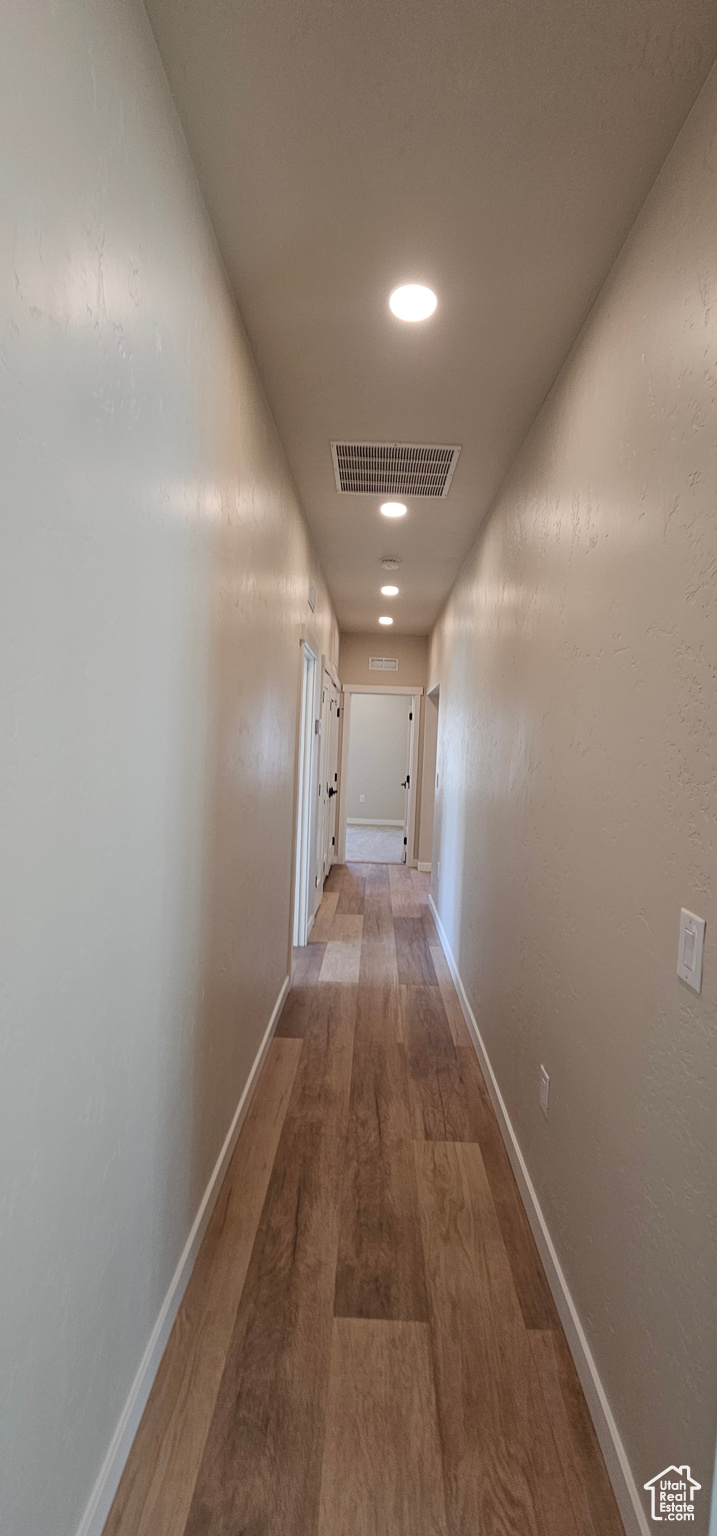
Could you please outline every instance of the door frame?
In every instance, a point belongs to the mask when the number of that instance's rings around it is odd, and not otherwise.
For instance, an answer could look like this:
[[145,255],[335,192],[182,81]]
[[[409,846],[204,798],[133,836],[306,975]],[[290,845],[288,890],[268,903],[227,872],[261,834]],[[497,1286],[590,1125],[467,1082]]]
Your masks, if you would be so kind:
[[300,705],[297,786],[297,801],[294,864],[293,903],[291,938],[294,946],[302,946],[307,943],[315,914],[316,904],[311,900],[315,895],[311,879],[316,867],[316,797],[314,789],[317,776],[317,735],[315,730],[317,690],[319,680],[320,652],[304,637],[301,642]]
[[[334,860],[336,848],[331,846],[331,837],[336,835],[335,800],[333,814],[331,808],[332,796],[328,798],[330,787],[338,794],[338,729],[340,722],[338,714],[341,701],[341,689],[337,671],[328,657],[322,654],[320,681],[320,716],[322,724],[319,746],[319,769],[316,862],[318,874],[319,889],[323,892],[323,884]],[[335,706],[336,713],[332,718],[332,710]],[[332,782],[335,773],[336,781]]]
[[421,701],[425,690],[422,686],[394,685],[343,684],[341,698],[341,739],[339,781],[340,796],[337,823],[337,861],[345,864],[347,812],[346,790],[348,771],[351,717],[351,699],[353,694],[394,695],[411,697],[413,717],[410,750],[410,779],[406,833],[406,866],[415,868],[417,861],[410,850],[414,849],[417,802],[418,750],[419,746]]

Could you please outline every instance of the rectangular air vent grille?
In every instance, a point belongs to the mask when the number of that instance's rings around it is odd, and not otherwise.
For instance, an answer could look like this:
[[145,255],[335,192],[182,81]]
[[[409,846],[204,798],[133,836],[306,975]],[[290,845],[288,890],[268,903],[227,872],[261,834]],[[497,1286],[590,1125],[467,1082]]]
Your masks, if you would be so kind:
[[379,670],[398,671],[398,658],[372,657],[369,660],[369,670]]
[[337,489],[340,493],[413,496],[418,497],[445,497],[448,493],[460,450],[458,445],[423,445],[399,443],[356,443],[332,442],[331,446]]

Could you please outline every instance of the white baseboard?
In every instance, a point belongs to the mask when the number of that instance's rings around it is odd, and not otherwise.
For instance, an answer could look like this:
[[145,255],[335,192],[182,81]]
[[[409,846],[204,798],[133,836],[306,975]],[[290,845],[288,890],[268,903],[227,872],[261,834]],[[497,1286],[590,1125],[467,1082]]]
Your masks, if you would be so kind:
[[347,826],[364,826],[393,827],[400,828],[404,826],[404,821],[400,819],[358,818],[347,818]]
[[101,1536],[160,1363],[246,1114],[290,985],[288,975],[284,981],[219,1156],[212,1173],[120,1418],[77,1532],[77,1536]]
[[429,860],[428,862],[418,860],[417,863],[417,868],[419,872],[430,873],[432,869],[432,864]]
[[433,898],[429,894],[429,903],[459,999],[486,1081],[527,1214],[582,1385],[626,1531],[627,1536],[650,1536],[650,1527],[624,1447],[584,1331],[544,1217],[504,1101]]

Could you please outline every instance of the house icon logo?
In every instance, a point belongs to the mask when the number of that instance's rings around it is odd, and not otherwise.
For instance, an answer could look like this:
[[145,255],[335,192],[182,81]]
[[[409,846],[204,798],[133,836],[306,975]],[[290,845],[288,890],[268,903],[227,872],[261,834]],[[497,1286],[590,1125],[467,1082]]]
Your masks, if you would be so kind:
[[651,1518],[655,1521],[666,1520],[670,1522],[694,1522],[694,1493],[702,1487],[691,1475],[690,1467],[684,1465],[680,1467],[670,1466],[644,1484],[644,1488],[651,1493]]

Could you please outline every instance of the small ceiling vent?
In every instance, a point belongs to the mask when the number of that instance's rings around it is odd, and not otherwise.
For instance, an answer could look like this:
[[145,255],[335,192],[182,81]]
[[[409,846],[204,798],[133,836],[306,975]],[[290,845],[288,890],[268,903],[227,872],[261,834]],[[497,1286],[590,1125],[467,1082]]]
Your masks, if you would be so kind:
[[337,489],[340,493],[411,496],[416,497],[447,497],[460,450],[458,445],[423,445],[399,443],[360,443],[332,442],[331,446]]
[[369,670],[379,670],[398,671],[398,658],[373,657],[369,657]]

